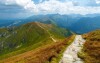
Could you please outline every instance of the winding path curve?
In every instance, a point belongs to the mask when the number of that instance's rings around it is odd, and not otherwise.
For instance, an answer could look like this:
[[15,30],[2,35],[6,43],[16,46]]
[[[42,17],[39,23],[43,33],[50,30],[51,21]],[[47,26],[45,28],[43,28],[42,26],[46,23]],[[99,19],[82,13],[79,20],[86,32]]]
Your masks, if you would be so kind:
[[83,61],[79,58],[78,57],[77,53],[78,55],[78,53],[81,49],[85,41],[82,37],[81,35],[76,35],[75,40],[73,42],[66,50],[63,54],[63,56],[60,62],[58,63],[83,63]]

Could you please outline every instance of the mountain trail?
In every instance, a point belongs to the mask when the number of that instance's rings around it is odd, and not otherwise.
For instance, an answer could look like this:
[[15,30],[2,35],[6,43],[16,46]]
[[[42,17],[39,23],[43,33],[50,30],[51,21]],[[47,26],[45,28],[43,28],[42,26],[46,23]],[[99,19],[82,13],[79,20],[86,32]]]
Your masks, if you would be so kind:
[[75,40],[73,42],[66,50],[63,54],[63,56],[60,62],[58,63],[83,63],[83,61],[79,58],[77,54],[79,53],[77,52],[80,52],[84,43],[85,43],[85,41],[82,37],[81,35],[76,35]]
[[49,31],[44,28],[44,27],[37,23],[36,23],[39,27],[45,30],[46,30],[53,42],[57,42],[52,36]]

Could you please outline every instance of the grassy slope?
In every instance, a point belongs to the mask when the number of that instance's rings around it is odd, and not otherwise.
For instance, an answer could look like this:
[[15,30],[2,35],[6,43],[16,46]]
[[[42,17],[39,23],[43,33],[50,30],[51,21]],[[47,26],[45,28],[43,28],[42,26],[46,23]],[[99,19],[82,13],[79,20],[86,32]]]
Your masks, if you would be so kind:
[[61,54],[66,47],[72,42],[75,36],[72,36],[68,38],[63,41],[59,42],[54,42],[50,44],[48,44],[44,46],[42,46],[38,48],[35,50],[33,50],[26,52],[25,53],[14,56],[7,59],[5,59],[1,61],[0,62],[3,63],[3,62],[6,63],[59,63],[59,61],[61,57],[62,54]]
[[[1,48],[0,51],[0,59],[2,59],[13,56],[19,54],[32,50],[33,50],[41,46],[41,47],[45,45],[50,44],[53,42],[51,38],[50,39],[50,35],[55,39],[59,41],[59,39],[63,39],[68,36],[71,35],[71,32],[61,28],[59,28],[56,26],[50,24],[46,25],[47,24],[38,23],[32,22],[34,23],[30,23],[20,26],[21,27],[16,27],[8,29],[4,28],[6,29],[0,29],[0,36],[3,32],[3,36],[1,37],[0,38],[0,45],[2,45],[2,47],[0,47]],[[43,27],[42,29],[40,26],[40,25]],[[48,33],[47,31],[48,29]]]
[[[44,40],[43,38],[48,37],[48,35],[44,30],[39,27],[34,23],[30,24],[31,23],[24,25],[18,28],[19,29],[14,29],[14,30],[9,32],[7,35],[10,35],[7,39],[5,35],[1,41],[4,41],[3,44],[4,47],[3,48],[1,51],[1,58],[3,54],[4,55],[7,53],[11,52],[15,50],[19,50],[29,46],[31,46],[35,44],[39,41]],[[14,33],[15,32],[17,33]],[[18,47],[19,46],[21,47]]]
[[100,63],[100,30],[98,30],[91,32],[83,35],[83,38],[87,39],[86,40],[86,41],[83,48],[83,54],[80,55],[80,57],[84,59],[85,63]]

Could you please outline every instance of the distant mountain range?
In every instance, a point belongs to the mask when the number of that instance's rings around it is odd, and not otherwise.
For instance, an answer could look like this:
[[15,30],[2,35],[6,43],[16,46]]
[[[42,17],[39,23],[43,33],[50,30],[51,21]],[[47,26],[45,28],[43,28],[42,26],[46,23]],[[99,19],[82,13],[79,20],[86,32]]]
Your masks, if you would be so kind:
[[[100,29],[100,14],[93,14],[89,15],[91,14],[87,15],[80,15],[76,14],[78,15],[74,14],[68,15],[52,14],[47,14],[49,15],[35,15],[25,19],[21,19],[14,21],[15,20],[8,21],[10,22],[0,24],[1,28],[3,26],[10,26],[8,25],[15,26],[13,25],[18,26],[20,25],[23,24],[30,22],[37,21],[44,23],[48,23],[46,24],[51,23],[52,23],[64,28],[69,29],[76,33],[81,34],[89,32],[93,30]],[[13,24],[14,22],[18,21],[19,21],[19,23]]]
[[100,16],[96,17],[91,17],[93,18],[89,17],[84,17],[80,18],[77,22],[73,24],[74,25],[69,28],[77,33],[85,33],[89,32],[93,30],[100,29]]

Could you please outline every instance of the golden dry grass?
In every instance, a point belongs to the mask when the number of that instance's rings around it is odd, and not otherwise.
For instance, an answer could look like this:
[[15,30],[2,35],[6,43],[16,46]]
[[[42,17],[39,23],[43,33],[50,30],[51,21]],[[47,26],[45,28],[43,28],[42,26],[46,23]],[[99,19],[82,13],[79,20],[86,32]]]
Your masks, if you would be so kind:
[[96,31],[91,32],[87,34],[84,34],[83,37],[84,39],[85,37],[86,41],[84,45],[83,51],[85,55],[84,54],[83,58],[85,62],[86,63],[100,63],[100,30],[96,30]]

